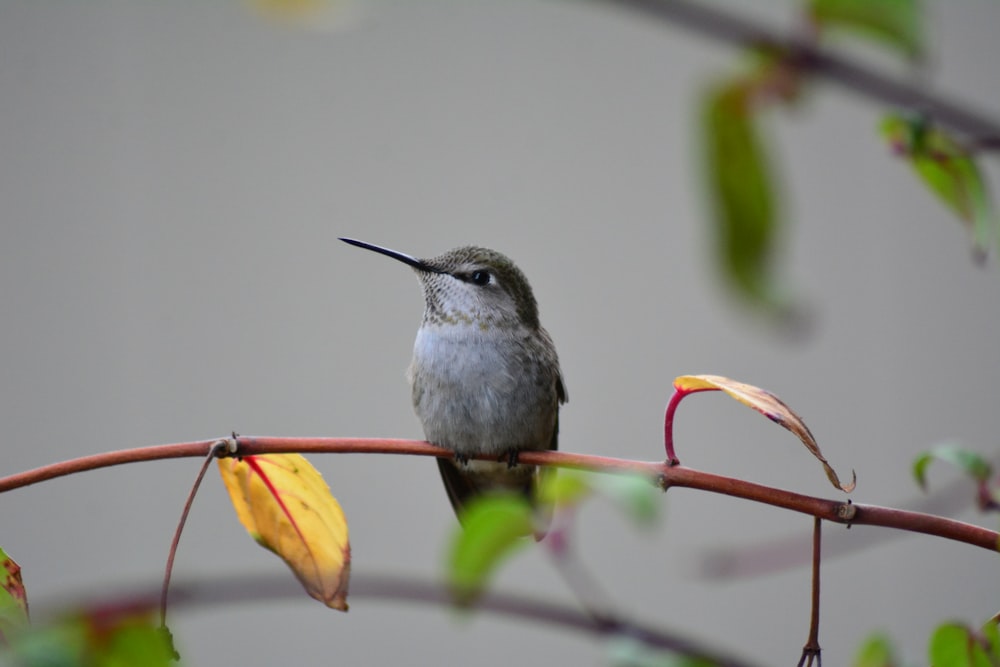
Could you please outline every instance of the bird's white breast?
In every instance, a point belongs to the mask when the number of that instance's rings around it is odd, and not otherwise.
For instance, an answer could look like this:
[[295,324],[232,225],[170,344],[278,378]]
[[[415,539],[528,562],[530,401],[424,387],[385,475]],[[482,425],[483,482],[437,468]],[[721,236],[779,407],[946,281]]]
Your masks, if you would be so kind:
[[526,332],[490,329],[485,330],[474,323],[443,324],[425,324],[418,331],[414,345],[414,355],[409,374],[413,390],[414,408],[423,425],[426,439],[461,453],[501,454],[512,450],[548,448],[553,435],[558,407],[553,381],[545,381],[549,374],[538,364]]

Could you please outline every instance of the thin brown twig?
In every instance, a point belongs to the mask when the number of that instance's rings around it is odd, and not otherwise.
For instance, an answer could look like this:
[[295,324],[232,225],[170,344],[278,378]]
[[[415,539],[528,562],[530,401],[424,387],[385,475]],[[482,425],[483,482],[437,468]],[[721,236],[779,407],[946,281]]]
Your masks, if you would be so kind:
[[[1000,534],[983,527],[939,516],[892,508],[832,500],[800,494],[743,480],[700,471],[682,466],[671,466],[664,462],[648,462],[555,451],[535,452],[520,452],[519,461],[526,465],[544,465],[604,473],[625,473],[648,477],[664,490],[676,487],[697,489],[736,497],[815,516],[834,523],[882,526],[932,535],[996,551]],[[239,436],[239,455],[298,452],[303,453],[355,453],[450,457],[451,451],[422,441],[374,438],[303,438]],[[198,441],[116,451],[60,462],[0,479],[0,493],[74,473],[128,463],[187,457],[205,457],[215,440]]]
[[799,667],[803,665],[813,665],[814,659],[818,667],[822,666],[821,649],[818,638],[819,634],[820,602],[820,580],[822,521],[818,516],[814,521],[812,556],[811,609],[809,634],[799,662]]
[[603,621],[615,617],[610,597],[588,570],[579,556],[569,535],[575,523],[575,507],[567,507],[564,511],[557,513],[550,531],[548,539],[542,542],[554,564],[556,571],[561,577],[584,611],[596,621]]
[[173,566],[181,535],[198,490],[210,464],[223,450],[235,445],[235,441],[231,439],[219,439],[212,444],[187,497],[170,546],[161,589],[159,610],[160,618],[160,628],[166,628],[167,601]]

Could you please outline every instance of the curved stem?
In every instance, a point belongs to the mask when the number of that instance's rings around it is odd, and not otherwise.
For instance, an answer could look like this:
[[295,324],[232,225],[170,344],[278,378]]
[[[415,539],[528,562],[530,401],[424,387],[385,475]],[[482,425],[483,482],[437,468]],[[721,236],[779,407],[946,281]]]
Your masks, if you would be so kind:
[[[941,537],[996,551],[1000,540],[1000,534],[986,528],[939,516],[899,509],[832,500],[800,494],[743,480],[700,471],[682,466],[671,466],[664,462],[649,462],[555,451],[526,451],[519,454],[519,462],[523,464],[561,467],[601,473],[623,473],[644,476],[665,490],[674,487],[690,488],[737,497],[814,516],[835,523],[883,526]],[[422,441],[378,438],[304,438],[239,436],[239,455],[298,452],[303,453],[356,453],[451,457],[451,451]],[[0,479],[0,493],[70,474],[121,464],[162,459],[207,456],[216,439],[116,451],[69,460],[6,477]],[[489,456],[473,457],[491,461]]]
[[173,566],[180,539],[195,497],[210,464],[228,445],[230,441],[221,438],[212,444],[187,497],[170,546],[161,589],[160,604],[159,610],[161,627],[166,627],[167,601]]
[[675,453],[673,435],[673,426],[676,409],[685,394],[675,390],[671,397],[665,410],[664,423],[664,443],[666,454],[666,458],[668,465],[674,466],[680,463]]
[[718,391],[717,387],[710,387],[682,388],[675,386],[674,394],[672,394],[665,411],[664,422],[664,443],[666,452],[667,462],[668,466],[678,466],[680,462],[675,453],[673,433],[673,426],[676,410],[681,400],[691,394],[709,391]]

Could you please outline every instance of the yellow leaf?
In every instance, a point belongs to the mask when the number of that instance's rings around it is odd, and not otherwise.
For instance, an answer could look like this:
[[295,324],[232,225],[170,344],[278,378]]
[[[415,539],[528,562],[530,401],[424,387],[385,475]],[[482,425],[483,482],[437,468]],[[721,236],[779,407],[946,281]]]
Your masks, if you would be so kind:
[[358,4],[352,0],[248,0],[249,4],[264,18],[284,24],[322,30],[338,30],[352,27],[358,23],[360,11]]
[[813,435],[799,416],[777,396],[761,388],[720,376],[710,375],[688,375],[675,378],[674,383],[675,389],[680,392],[691,393],[700,391],[721,390],[736,400],[752,408],[795,434],[812,454],[821,462],[829,480],[835,486],[848,493],[855,489],[856,476],[852,473],[852,482],[844,484],[840,482],[839,477],[823,455]]
[[282,558],[291,568],[310,596],[335,609],[346,611],[348,607],[346,600],[350,568],[350,549],[346,519],[340,506],[317,470],[300,454],[270,454],[264,455],[219,459],[219,469],[240,522],[256,541]]

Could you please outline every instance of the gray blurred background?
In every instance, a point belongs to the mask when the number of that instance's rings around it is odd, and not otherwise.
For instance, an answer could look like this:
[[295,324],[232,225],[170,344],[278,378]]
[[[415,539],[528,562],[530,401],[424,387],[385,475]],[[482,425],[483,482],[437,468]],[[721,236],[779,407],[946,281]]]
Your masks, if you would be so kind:
[[[361,6],[357,21],[331,32],[268,21],[243,2],[46,2],[5,0],[0,6],[0,332],[2,475],[88,453],[228,434],[421,437],[404,375],[423,305],[416,282],[406,267],[337,242],[345,234],[426,257],[467,242],[490,246],[512,255],[532,281],[545,324],[557,343],[571,399],[562,412],[562,449],[646,460],[662,459],[662,412],[676,374],[725,374],[775,390],[805,417],[834,467],[859,473],[855,501],[897,505],[919,495],[908,470],[914,454],[949,437],[988,452],[996,449],[1000,278],[996,267],[976,268],[964,232],[876,139],[878,107],[828,86],[770,125],[787,197],[782,273],[813,317],[810,337],[780,336],[727,298],[713,272],[695,149],[698,93],[737,61],[732,49],[597,3],[548,0],[377,2]],[[809,517],[680,488],[667,494],[659,528],[642,532],[601,501],[583,511],[578,532],[581,550],[620,610],[766,664],[793,664],[808,630],[809,569],[723,582],[698,577],[706,550],[809,535]],[[604,665],[605,648],[593,639],[517,622],[356,598],[345,616],[305,598],[175,613],[171,621],[187,665],[363,664]],[[117,584],[158,584],[170,536],[199,462],[184,459],[96,471],[13,492],[0,498],[0,544],[21,562],[36,616],[53,610],[64,593],[100,593]],[[829,665],[845,664],[869,631],[884,630],[919,664],[930,629],[947,618],[977,623],[998,610],[994,555],[935,538],[905,535],[825,564],[821,639]],[[398,456],[315,456],[350,519],[355,571],[437,579],[453,517],[433,463]],[[791,435],[720,395],[699,395],[683,405],[676,425],[680,457],[689,466],[837,499],[819,467]],[[1000,4],[969,1],[928,6],[933,54],[928,81],[974,106],[999,114]],[[285,565],[253,544],[238,524],[213,469],[196,503],[177,561],[177,580],[234,573],[286,574]],[[573,599],[539,550],[529,550],[505,567],[496,586],[569,602]],[[794,2],[732,5],[783,28],[795,24]],[[828,547],[865,539],[876,529],[828,526]],[[879,52],[860,54],[883,69],[905,71]],[[930,472],[934,489],[956,477],[941,465]],[[969,508],[960,517],[996,526]]]

